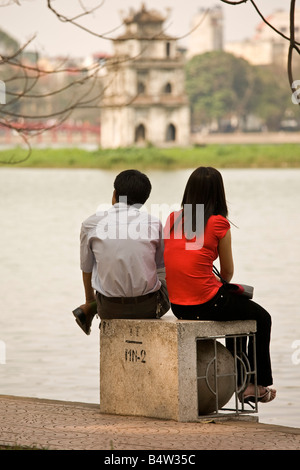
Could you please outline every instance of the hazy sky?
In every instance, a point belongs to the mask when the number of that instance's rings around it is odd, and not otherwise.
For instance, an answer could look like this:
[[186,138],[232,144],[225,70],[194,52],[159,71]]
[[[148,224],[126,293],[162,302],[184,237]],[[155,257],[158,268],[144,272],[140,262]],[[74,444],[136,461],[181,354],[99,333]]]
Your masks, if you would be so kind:
[[[22,43],[36,33],[35,48],[49,55],[68,55],[78,57],[83,57],[94,52],[111,52],[111,41],[99,38],[82,31],[74,26],[61,22],[47,7],[47,0],[19,0],[21,7],[17,4],[0,8],[0,28],[4,30],[16,38]],[[239,40],[254,35],[255,27],[261,22],[260,18],[250,2],[237,5],[228,5],[218,0],[149,0],[144,2],[148,9],[155,9],[165,14],[168,7],[172,10],[169,19],[166,23],[168,35],[181,36],[188,34],[191,20],[199,8],[217,5],[221,5],[223,10],[225,19],[224,36],[225,41]],[[107,37],[116,37],[123,31],[120,13],[122,9],[127,14],[130,8],[140,9],[143,0],[102,0],[102,5],[100,9],[80,22],[95,32],[102,35],[106,33]],[[255,0],[256,4],[264,15],[267,16],[279,9],[289,10],[290,0]],[[69,16],[82,12],[79,0],[54,0],[53,5],[59,12]],[[80,1],[89,7],[100,3],[95,0]],[[188,45],[188,36],[178,42],[183,45]],[[0,4],[6,4],[6,0],[0,0]]]

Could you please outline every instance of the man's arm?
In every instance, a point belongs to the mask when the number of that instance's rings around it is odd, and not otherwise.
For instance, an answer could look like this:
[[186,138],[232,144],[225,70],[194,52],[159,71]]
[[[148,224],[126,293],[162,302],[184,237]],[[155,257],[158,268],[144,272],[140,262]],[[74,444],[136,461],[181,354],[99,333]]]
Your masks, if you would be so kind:
[[92,273],[90,273],[82,272],[82,276],[85,294],[86,303],[89,303],[94,301],[95,299],[95,295],[94,290],[91,283]]
[[81,225],[80,240],[80,265],[82,273],[82,277],[85,295],[85,304],[81,305],[82,310],[86,313],[89,309],[91,302],[95,302],[95,295],[94,290],[92,286],[92,272],[95,260],[94,259],[94,255],[89,242],[89,218]]
[[82,278],[84,287],[85,295],[85,304],[81,305],[80,307],[86,314],[90,307],[91,307],[91,303],[95,301],[95,293],[91,283],[92,273],[89,273],[82,271]]

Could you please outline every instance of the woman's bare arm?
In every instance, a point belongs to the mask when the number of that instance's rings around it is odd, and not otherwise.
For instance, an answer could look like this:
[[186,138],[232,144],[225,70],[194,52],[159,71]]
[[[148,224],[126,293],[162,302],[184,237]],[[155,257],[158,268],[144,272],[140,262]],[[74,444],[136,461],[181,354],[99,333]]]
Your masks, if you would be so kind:
[[225,281],[229,282],[232,278],[234,271],[234,266],[232,253],[231,240],[231,230],[229,229],[224,237],[220,239],[218,249],[219,253],[220,267],[220,272],[221,276]]

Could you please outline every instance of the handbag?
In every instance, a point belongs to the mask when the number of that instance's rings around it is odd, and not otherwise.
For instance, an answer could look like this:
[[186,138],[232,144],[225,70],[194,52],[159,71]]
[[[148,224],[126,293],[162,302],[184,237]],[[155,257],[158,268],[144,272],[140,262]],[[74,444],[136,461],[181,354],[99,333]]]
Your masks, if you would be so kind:
[[254,287],[247,285],[244,284],[230,283],[224,280],[215,266],[213,266],[213,273],[219,277],[225,289],[229,292],[233,294],[238,295],[251,299],[253,298],[253,295]]

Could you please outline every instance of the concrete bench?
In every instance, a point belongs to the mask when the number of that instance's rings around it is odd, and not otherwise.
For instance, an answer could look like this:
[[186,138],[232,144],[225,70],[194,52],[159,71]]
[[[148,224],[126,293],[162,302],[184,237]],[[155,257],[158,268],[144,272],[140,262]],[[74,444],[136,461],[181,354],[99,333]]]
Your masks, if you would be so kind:
[[[171,313],[158,320],[102,320],[100,327],[100,412],[112,414],[143,416],[187,422],[199,421],[208,414],[215,413],[218,417],[222,417],[219,410],[228,402],[233,395],[237,395],[237,363],[241,362],[241,358],[236,359],[221,342],[230,337],[236,342],[238,338],[253,335],[255,340],[256,321],[239,321],[229,322],[177,320]],[[239,411],[236,405],[232,413],[238,415],[245,414],[245,409]],[[255,369],[248,374],[256,374]]]

